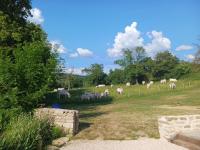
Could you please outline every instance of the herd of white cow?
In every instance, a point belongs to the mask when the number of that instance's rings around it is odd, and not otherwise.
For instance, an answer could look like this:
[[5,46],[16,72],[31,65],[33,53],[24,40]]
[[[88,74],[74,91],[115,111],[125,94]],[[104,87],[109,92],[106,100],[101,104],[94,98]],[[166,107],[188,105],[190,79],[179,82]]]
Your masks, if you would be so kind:
[[[95,93],[89,92],[82,94],[80,98],[81,98],[81,100],[99,99],[104,98],[109,96],[109,89],[105,89],[105,91],[101,93]],[[61,96],[64,96],[64,98],[70,98],[71,96],[69,92],[63,88],[57,88],[59,89],[54,89],[54,92],[57,92],[57,95],[60,100]],[[176,87],[176,82],[179,80],[171,78],[169,80],[169,88],[171,89],[175,89]],[[152,87],[154,83],[153,81],[149,81],[147,84],[146,81],[142,81],[142,85],[145,85],[146,84],[147,89],[151,88],[151,85]],[[117,93],[119,94],[123,94],[124,90],[122,87],[118,87],[116,90]],[[161,81],[160,79],[160,84],[166,84],[167,82],[167,80],[166,79],[162,79]],[[104,84],[99,84],[101,85],[97,85],[96,88],[101,88],[107,86]],[[131,86],[130,82],[127,82],[126,85],[127,87]],[[113,85],[113,84],[111,84],[110,86],[112,89]]]

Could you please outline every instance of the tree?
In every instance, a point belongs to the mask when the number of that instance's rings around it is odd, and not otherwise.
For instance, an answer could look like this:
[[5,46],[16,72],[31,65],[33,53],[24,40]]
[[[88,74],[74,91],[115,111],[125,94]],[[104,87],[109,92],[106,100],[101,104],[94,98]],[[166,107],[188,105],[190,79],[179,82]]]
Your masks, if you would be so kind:
[[134,51],[133,52],[134,59],[136,64],[137,63],[141,61],[146,57],[146,53],[144,48],[142,47],[136,47]]
[[174,56],[168,51],[163,51],[165,52],[160,52],[156,55],[155,60],[155,66],[154,70],[153,75],[157,80],[159,79],[166,78],[170,78],[170,75],[172,71],[176,66],[179,62],[179,59],[175,56]]
[[55,77],[56,73],[57,59],[57,54],[51,51],[51,47],[47,40],[46,34],[44,32],[39,26],[32,23],[27,22],[26,19],[29,13],[30,7],[30,1],[26,0],[2,0],[0,8],[0,108],[8,109],[11,108],[19,107],[25,110],[28,110],[36,106],[39,101],[43,99]]
[[25,23],[25,19],[30,15],[31,15],[30,11],[31,7],[31,3],[30,0],[1,0],[0,5],[0,11],[1,11],[5,14],[9,16],[12,20],[20,21],[22,24],[22,22]]
[[106,76],[107,76],[103,71],[103,65],[101,64],[93,64],[88,68],[86,68],[82,70],[83,72],[87,73],[87,77],[86,79],[88,84],[91,85],[105,84],[106,80]]
[[114,70],[110,70],[109,75],[108,75],[110,80],[112,84],[120,84],[125,82],[125,77],[124,70],[120,69],[116,69]]
[[115,61],[114,63],[119,65],[124,68],[125,68],[130,65],[134,63],[134,60],[132,55],[132,51],[128,49],[127,49],[123,51],[123,58]]
[[144,70],[143,66],[140,65],[140,61],[141,63],[146,57],[145,49],[142,47],[136,47],[135,49],[131,50],[127,49],[123,51],[124,53],[123,58],[115,61],[115,64],[117,64],[121,66],[124,70],[125,74],[125,78],[126,82],[137,83],[141,81],[139,80],[143,80],[145,75],[144,74]]

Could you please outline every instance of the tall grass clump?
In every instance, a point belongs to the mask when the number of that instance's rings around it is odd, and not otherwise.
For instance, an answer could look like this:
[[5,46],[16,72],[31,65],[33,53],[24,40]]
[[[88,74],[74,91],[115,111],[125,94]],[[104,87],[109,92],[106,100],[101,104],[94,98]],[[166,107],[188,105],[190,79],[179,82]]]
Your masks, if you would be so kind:
[[49,123],[46,119],[40,120],[36,118],[29,114],[22,114],[17,117],[13,118],[7,126],[3,133],[0,136],[0,149],[3,150],[38,150],[43,149],[43,147],[51,142],[52,138],[52,128],[50,122]]

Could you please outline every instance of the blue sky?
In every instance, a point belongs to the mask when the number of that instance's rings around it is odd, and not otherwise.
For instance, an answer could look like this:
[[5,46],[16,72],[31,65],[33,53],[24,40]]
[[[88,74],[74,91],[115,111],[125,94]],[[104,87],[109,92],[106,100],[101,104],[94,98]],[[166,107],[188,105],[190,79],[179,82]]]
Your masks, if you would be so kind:
[[56,44],[61,57],[65,59],[65,64],[67,68],[74,68],[74,73],[80,73],[81,68],[87,67],[93,63],[99,63],[104,65],[106,71],[116,67],[113,62],[122,55],[122,48],[133,48],[137,46],[143,46],[147,51],[147,55],[154,57],[156,53],[168,49],[175,55],[182,59],[188,60],[192,60],[196,50],[194,44],[199,43],[198,38],[200,38],[200,0],[119,0],[39,0],[32,0],[33,8],[32,12],[33,16],[30,20],[41,25],[48,35],[48,38],[52,45]]

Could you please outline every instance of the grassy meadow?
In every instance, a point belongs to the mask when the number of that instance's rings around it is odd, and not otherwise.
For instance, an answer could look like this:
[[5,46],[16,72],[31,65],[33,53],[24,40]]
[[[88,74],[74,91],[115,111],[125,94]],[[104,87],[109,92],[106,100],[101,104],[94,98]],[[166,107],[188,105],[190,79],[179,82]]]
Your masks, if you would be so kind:
[[[157,120],[159,116],[166,115],[174,115],[191,114],[195,114],[200,113],[200,81],[197,73],[193,78],[183,80],[179,80],[176,85],[176,90],[169,89],[169,83],[165,84],[161,84],[157,82],[149,89],[146,88],[146,85],[131,85],[129,88],[124,85],[115,85],[112,88],[109,86],[101,88],[90,87],[85,89],[75,89],[71,91],[72,94],[71,103],[66,103],[61,106],[64,108],[71,109],[75,109],[80,111],[80,132],[73,139],[102,139],[106,140],[111,139],[121,140],[128,139],[137,139],[141,137],[159,138],[158,127]],[[75,103],[80,99],[78,95],[86,91],[97,92],[102,92],[106,89],[109,89],[110,93],[110,99],[98,100],[97,102]],[[124,91],[122,95],[117,94],[116,89],[118,87],[123,87]]]

